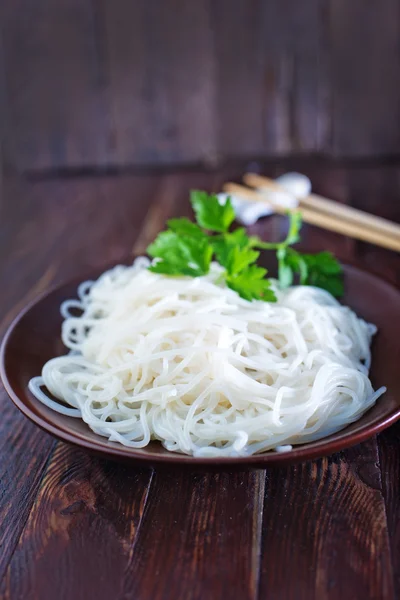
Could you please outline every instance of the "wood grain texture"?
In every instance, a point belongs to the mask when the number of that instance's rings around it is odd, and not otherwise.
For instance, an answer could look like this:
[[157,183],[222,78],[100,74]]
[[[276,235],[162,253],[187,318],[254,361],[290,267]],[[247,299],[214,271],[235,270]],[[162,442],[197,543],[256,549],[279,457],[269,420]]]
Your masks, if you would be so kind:
[[[398,423],[395,426],[384,432],[378,437],[383,493],[385,500],[389,537],[392,553],[392,559],[396,596],[400,596],[400,491],[400,454],[399,450],[400,428]],[[371,170],[365,195],[365,201],[372,209],[379,210],[381,215],[390,214],[393,219],[400,222],[400,203],[399,199],[400,173],[399,169],[375,169]],[[379,269],[389,279],[399,286],[400,282],[400,267],[398,259],[390,252],[380,259],[376,256],[374,248],[362,245],[363,259],[370,268]],[[361,176],[350,173],[349,177],[351,182],[355,202],[360,202]],[[400,347],[397,354],[392,358],[400,364]],[[379,206],[374,207],[373,197],[381,199]]]
[[[361,167],[352,169],[347,172],[347,181],[349,201],[355,207],[400,223],[400,170],[397,166],[379,168]],[[398,253],[383,250],[377,255],[377,248],[362,242],[354,242],[355,257],[361,257],[364,265],[371,270],[392,281],[400,286],[400,270],[398,260]]]
[[[144,219],[153,224],[154,210],[151,202],[158,197],[169,200],[171,214],[161,213],[163,221],[157,220],[157,227],[162,228],[164,219],[182,212],[178,202],[187,207],[187,188],[205,185],[204,174],[188,174],[182,176],[150,177],[107,177],[95,179],[70,179],[63,182],[52,180],[29,183],[11,180],[6,185],[7,205],[5,209],[0,238],[0,268],[1,282],[14,281],[18,272],[18,285],[6,286],[1,297],[4,327],[26,303],[53,283],[85,273],[100,265],[126,258],[132,250],[132,243],[138,235]],[[2,551],[0,555],[0,578],[4,573],[32,506],[44,468],[54,441],[25,421],[12,405],[2,389],[0,397],[4,417],[0,426],[1,451],[4,458],[0,472],[0,515],[1,519],[0,540]],[[19,580],[19,567],[14,563],[16,576],[9,573],[11,583],[7,593],[24,595],[26,590],[13,583]],[[40,510],[53,510],[49,497],[40,496],[33,512]],[[58,586],[41,589],[39,580],[29,584],[38,587],[38,599],[45,592],[49,598]],[[34,543],[41,547],[42,539],[36,541],[35,533],[31,533],[20,550],[22,558],[27,545]],[[69,448],[63,455],[64,466],[75,460],[73,451]],[[58,453],[49,464],[50,471],[59,469]],[[27,459],[23,451],[28,446],[32,453]],[[72,573],[75,577],[76,563],[72,562]],[[43,549],[45,564],[49,554]],[[55,499],[57,512],[59,499]],[[55,536],[54,545],[59,538]]]
[[[49,457],[55,444],[53,439],[28,423],[12,404],[0,383],[0,408],[2,416],[0,427],[0,582],[3,578],[34,501]],[[0,335],[3,336],[5,329],[9,324],[16,308],[21,308],[33,297],[51,283],[52,275],[50,270],[45,271],[44,275],[35,281],[23,278],[30,269],[21,270],[20,277],[10,276],[12,269],[8,259],[15,266],[18,260],[10,251],[11,241],[19,224],[16,218],[8,219],[13,214],[11,193],[23,190],[24,186],[17,183],[11,186],[5,185],[4,192],[9,202],[1,206],[2,222],[0,237],[0,279],[2,283],[1,311],[2,317],[0,328]],[[12,281],[12,286],[6,283]],[[29,210],[27,214],[29,220]]]
[[112,129],[107,108],[106,83],[99,47],[97,24],[90,0],[59,0],[55,3],[48,0],[38,0],[33,3],[25,0],[7,0],[2,7],[6,78],[8,107],[7,158],[18,170],[39,169],[110,164],[113,156]]
[[27,422],[12,404],[1,385],[0,396],[0,408],[2,415],[2,420],[0,428],[0,524],[0,583],[4,576],[26,522],[36,496],[50,454],[55,444],[54,440]]
[[[273,146],[274,142],[267,133],[265,114],[265,110],[272,110],[273,99],[268,98],[270,90],[266,88],[269,84],[268,77],[268,60],[265,53],[264,20],[258,0],[224,0],[212,3],[212,19],[215,36],[216,78],[218,83],[216,90],[216,124],[218,139],[217,143],[218,151],[222,156],[234,156],[240,153],[244,155],[261,154],[268,143]],[[232,60],[234,54],[236,60]]]
[[137,598],[192,600],[213,599],[252,600],[257,598],[261,524],[265,475],[263,471],[192,474],[185,472],[168,472],[163,470],[156,473],[147,513],[144,519],[134,551],[130,571],[124,587],[124,600],[133,600]]
[[319,151],[327,116],[323,93],[325,84],[324,70],[326,59],[323,30],[323,3],[319,0],[310,0],[300,3],[295,0],[286,0],[262,4],[263,29],[261,35],[265,45],[264,54],[268,61],[265,83],[263,103],[264,126],[267,132],[266,143],[262,151],[272,155],[311,152]]
[[60,442],[48,468],[35,504],[9,567],[3,587],[4,597],[16,599],[54,600],[56,589],[59,600],[97,598],[118,598],[132,557],[148,494],[151,489],[152,470],[133,469],[91,457]]
[[116,131],[116,144],[119,164],[167,164],[197,161],[210,155],[214,147],[213,97],[214,87],[212,45],[208,8],[209,3],[203,0],[190,3],[180,0],[159,3],[140,0],[135,2],[120,0],[112,3],[103,2],[102,15],[104,26],[113,120]]
[[398,124],[400,120],[400,88],[397,84],[397,76],[400,64],[400,6],[398,0],[383,0],[378,3],[366,3],[362,0],[355,0],[351,2],[344,0],[330,0],[330,40],[332,107],[332,151],[338,156],[372,156],[382,154],[398,154],[399,150],[400,137]]
[[397,598],[400,594],[400,454],[399,450],[400,428],[398,423],[391,428],[380,435],[378,439],[382,477],[382,483],[386,509],[388,533],[392,555],[392,566],[394,577],[394,584]]
[[[1,334],[13,316],[31,300],[51,285],[79,273],[83,274],[95,266],[125,257],[131,241],[138,232],[152,197],[153,180],[147,177],[136,179],[134,186],[129,178],[90,180],[70,180],[63,183],[49,181],[30,184],[14,180],[5,182],[4,192],[7,200],[3,210],[0,232],[0,279],[2,284],[1,305],[2,320]],[[54,440],[27,422],[12,405],[1,386],[0,399],[2,418],[0,425],[0,451],[2,458],[0,470],[0,578],[4,573],[34,501]],[[140,195],[142,203],[132,201],[135,193]],[[97,227],[90,227],[90,223],[97,223]]]
[[4,66],[4,90],[5,152],[7,163],[24,172],[151,165],[220,164],[225,158],[292,155],[315,153],[345,157],[399,156],[400,89],[397,76],[400,60],[400,6],[397,0],[375,2],[336,0],[269,0],[229,0],[185,2],[181,0],[150,1],[60,0],[55,3],[48,0],[5,0],[0,7],[3,24]]
[[[120,260],[128,254],[133,240],[137,237],[142,223],[154,197],[156,181],[148,176],[133,178],[128,176],[116,178],[73,178],[65,180],[61,186],[58,180],[49,180],[26,183],[10,182],[5,191],[8,197],[4,220],[4,254],[2,258],[3,277],[10,278],[16,267],[21,275],[21,286],[35,285],[52,264],[56,272],[53,281],[58,282],[89,271],[108,262]],[[9,306],[13,305],[7,298],[13,289],[6,289],[2,301]]]
[[[326,600],[364,598],[394,600],[399,589],[399,489],[400,457],[397,426],[380,436],[379,449],[375,439],[337,456],[286,469],[240,473],[195,473],[159,470],[152,476],[150,471],[107,463],[59,443],[52,455],[53,441],[18,415],[1,389],[0,456],[0,597],[4,599],[62,600],[115,598],[119,600],[195,599]],[[189,215],[188,189],[197,188],[218,191],[225,180],[238,179],[250,166],[240,162],[216,171],[197,170],[154,175],[85,177],[6,182],[0,230],[0,270],[2,323],[4,327],[16,309],[51,283],[82,274],[89,270],[143,249],[170,216]],[[336,166],[323,161],[304,160],[256,163],[251,166],[273,177],[288,169],[304,172],[313,179],[315,191],[392,219],[399,219],[400,173],[398,166],[379,168]],[[358,260],[397,282],[400,271],[398,255],[312,228],[305,229],[302,244],[311,250],[330,249],[344,258]],[[276,240],[285,235],[286,221],[276,217],[259,222],[251,231]]]
[[260,598],[281,600],[333,600],[337,598],[368,598],[372,600],[394,600],[393,577],[384,503],[382,495],[376,444],[373,440],[343,454],[283,470],[270,471],[267,481],[264,512],[262,566],[260,588]]

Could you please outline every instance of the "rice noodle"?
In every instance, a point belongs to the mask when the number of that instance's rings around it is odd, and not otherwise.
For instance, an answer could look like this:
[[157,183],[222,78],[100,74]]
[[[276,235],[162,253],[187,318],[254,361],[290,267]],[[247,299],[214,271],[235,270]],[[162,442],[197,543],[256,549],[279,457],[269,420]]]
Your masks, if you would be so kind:
[[[105,273],[95,282],[84,282],[78,289],[79,300],[68,300],[60,306],[63,317],[62,340],[71,353],[46,362],[41,377],[33,378],[29,385],[31,392],[49,407],[69,416],[81,417],[95,433],[134,448],[144,447],[152,440],[160,440],[168,450],[200,456],[241,456],[272,450],[287,452],[294,445],[318,439],[341,429],[361,416],[386,389],[374,391],[368,377],[371,338],[377,329],[359,318],[347,307],[340,305],[326,290],[300,285],[281,292],[276,285],[277,303],[248,302],[218,282],[222,267],[213,263],[209,276],[196,278],[162,276],[147,271],[149,261],[141,256],[129,267],[119,266]],[[67,405],[58,404],[44,393],[43,387]]]

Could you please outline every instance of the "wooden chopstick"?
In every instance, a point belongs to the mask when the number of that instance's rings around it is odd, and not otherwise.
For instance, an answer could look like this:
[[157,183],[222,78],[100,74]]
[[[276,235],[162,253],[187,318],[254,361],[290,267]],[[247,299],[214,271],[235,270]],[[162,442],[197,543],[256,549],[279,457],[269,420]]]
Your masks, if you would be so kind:
[[[360,225],[354,222],[345,221],[339,218],[305,207],[301,207],[301,211],[304,222],[357,239],[371,243],[400,252],[400,237],[396,238],[380,231]],[[263,203],[272,207],[274,211],[280,214],[287,214],[287,209],[279,204],[269,200],[261,193],[245,187],[239,184],[229,182],[223,186],[223,190],[244,200]]]
[[[311,194],[303,198],[299,198],[299,206],[317,210],[324,213],[331,215],[336,218],[341,218],[352,221],[358,225],[363,225],[370,228],[387,234],[400,240],[400,225],[385,219],[337,202],[315,194]],[[289,193],[283,186],[271,179],[254,173],[247,173],[243,178],[244,182],[251,187],[257,188],[261,191],[266,190]]]

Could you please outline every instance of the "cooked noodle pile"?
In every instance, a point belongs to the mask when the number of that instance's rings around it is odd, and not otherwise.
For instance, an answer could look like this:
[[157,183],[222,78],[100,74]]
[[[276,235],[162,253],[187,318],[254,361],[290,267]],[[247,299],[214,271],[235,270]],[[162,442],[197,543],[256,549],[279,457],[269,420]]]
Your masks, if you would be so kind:
[[[375,327],[358,318],[350,309],[341,305],[325,290],[303,286],[277,291],[278,303],[248,302],[217,282],[222,268],[213,263],[209,276],[194,278],[172,278],[148,272],[148,259],[140,258],[130,267],[119,266],[101,276],[97,282],[85,282],[78,290],[79,300],[65,301],[61,308],[63,317],[62,338],[71,353],[46,362],[41,376],[30,381],[30,389],[39,400],[61,413],[82,418],[94,432],[130,447],[141,448],[154,439],[160,440],[166,449],[196,456],[241,456],[271,450],[290,450],[291,445],[315,440],[339,430],[360,417],[386,389],[374,391],[368,378],[370,343]],[[44,387],[71,408],[52,400],[42,391]]]

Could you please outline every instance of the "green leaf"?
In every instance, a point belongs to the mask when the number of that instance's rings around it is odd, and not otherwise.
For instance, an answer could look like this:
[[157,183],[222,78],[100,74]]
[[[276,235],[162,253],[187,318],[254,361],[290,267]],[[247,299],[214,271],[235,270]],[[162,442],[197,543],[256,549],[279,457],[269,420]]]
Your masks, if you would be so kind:
[[342,272],[342,268],[340,264],[331,252],[324,251],[316,254],[309,254],[303,255],[306,260],[310,266],[316,268],[320,271],[326,274],[338,274]]
[[235,213],[229,197],[224,204],[221,204],[215,195],[209,195],[205,192],[195,190],[191,192],[191,202],[196,218],[198,224],[202,227],[208,230],[218,232],[227,232],[235,217]]
[[210,244],[211,244],[217,260],[222,266],[226,267],[229,259],[229,256],[234,246],[235,245],[228,242],[230,241],[224,240],[225,236],[215,236],[210,238]]
[[326,290],[336,297],[342,296],[344,292],[344,288],[342,268],[340,264],[330,252],[321,252],[317,254],[306,254],[302,256],[307,263],[308,271],[307,284],[319,287]]
[[260,253],[256,251],[246,248],[240,248],[235,246],[231,251],[228,257],[227,265],[224,265],[230,275],[234,275],[238,274],[258,259]]
[[344,285],[342,276],[340,274],[336,275],[328,275],[321,272],[312,271],[308,280],[308,285],[312,285],[324,289],[336,297],[341,297],[344,293]]
[[241,236],[234,233],[230,234],[225,234],[217,239],[215,237],[210,240],[219,263],[226,268],[227,272],[232,275],[237,274],[246,268],[257,260],[259,256],[259,252],[248,247],[239,245],[245,240]]
[[174,232],[166,230],[160,233],[153,242],[147,248],[147,254],[153,258],[161,256],[166,251],[167,251],[175,245],[178,236]]
[[220,204],[216,196],[199,191],[192,191],[191,200],[198,224],[192,222],[186,218],[168,220],[168,230],[161,233],[148,248],[148,254],[154,258],[150,271],[175,276],[200,276],[208,273],[213,254],[225,269],[221,276],[229,287],[233,289],[242,297],[249,300],[277,301],[270,285],[270,280],[266,278],[266,271],[255,264],[259,256],[258,249],[275,250],[277,255],[280,286],[285,287],[293,284],[295,278],[305,285],[314,285],[325,289],[335,296],[343,295],[342,267],[331,253],[303,254],[290,247],[298,241],[302,221],[300,212],[289,213],[289,227],[287,237],[280,243],[263,242],[256,236],[248,236],[244,228],[239,228],[232,232],[227,231],[234,220],[235,215],[230,199],[224,204]]
[[221,265],[226,266],[230,254],[233,248],[237,247],[242,248],[248,246],[248,239],[244,229],[240,228],[233,232],[210,236],[209,240],[212,245],[218,261]]
[[209,270],[213,250],[206,238],[200,239],[181,236],[172,231],[165,231],[160,234],[153,243],[147,249],[147,253],[157,260],[148,268],[151,272],[173,275],[178,275],[199,276],[207,274]]
[[251,238],[247,234],[245,228],[238,228],[230,233],[225,233],[224,237],[228,242],[241,248],[252,247],[250,242]]
[[264,277],[266,276],[267,270],[254,265],[237,275],[231,276],[227,276],[226,281],[228,286],[239,294],[243,298],[249,301],[254,299],[272,302],[276,301],[275,295],[272,289],[270,289],[270,281]]
[[[343,295],[344,290],[342,274],[342,268],[340,264],[331,253],[325,251],[317,254],[302,254],[291,248],[285,249],[284,265],[283,269],[289,268],[292,272],[292,281],[294,272],[300,274],[300,284],[316,286],[326,290],[336,297]],[[279,279],[282,287],[285,287],[284,283],[287,282],[284,271],[282,271],[282,282],[281,279],[281,270]]]
[[249,239],[244,229],[242,228],[237,228],[234,232],[217,235],[209,237],[209,240],[213,247],[218,261],[221,265],[226,266],[228,259],[228,257],[233,248],[237,247],[242,248],[248,247],[249,243]]
[[204,238],[207,236],[198,225],[186,218],[179,218],[175,219],[171,219],[167,221],[168,227],[174,232],[182,235],[186,235],[198,238]]

